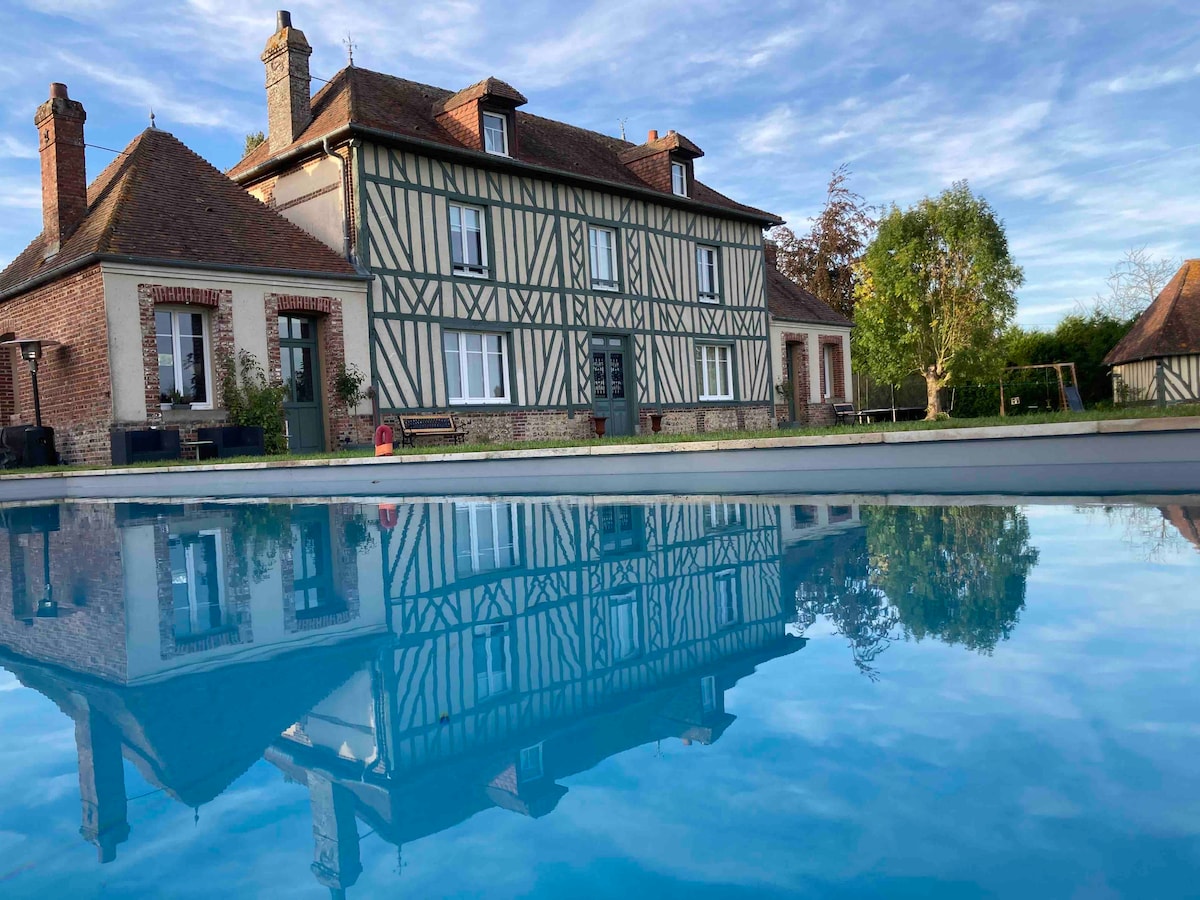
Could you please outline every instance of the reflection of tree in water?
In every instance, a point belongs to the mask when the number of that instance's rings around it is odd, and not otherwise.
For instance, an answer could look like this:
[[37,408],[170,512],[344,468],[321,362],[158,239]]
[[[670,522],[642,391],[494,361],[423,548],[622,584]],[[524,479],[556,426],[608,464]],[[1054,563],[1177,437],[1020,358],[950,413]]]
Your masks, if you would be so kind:
[[797,623],[803,630],[823,615],[850,641],[855,663],[869,677],[878,677],[871,664],[899,633],[916,640],[930,637],[986,653],[1011,634],[1024,604],[1027,576],[1038,561],[1025,515],[1015,507],[872,507],[862,509],[863,529],[831,541],[812,542],[815,550],[796,585]]
[[801,546],[790,562],[796,563],[806,556],[805,574],[796,585],[797,626],[806,631],[821,615],[827,619],[838,634],[847,638],[856,667],[874,681],[879,676],[871,663],[890,645],[898,618],[883,593],[871,584],[866,535],[861,528],[829,539]]
[[1164,507],[1132,506],[1083,507],[1078,509],[1091,519],[1100,517],[1108,526],[1121,529],[1123,541],[1145,562],[1162,562],[1171,556],[1200,548],[1200,506],[1173,505]]
[[986,652],[992,650],[999,641],[1008,638],[1024,605],[1027,576],[1038,561],[1038,552],[1029,545],[1030,529],[1024,513],[1015,507],[972,506],[968,507],[885,507],[864,509],[863,514],[871,556],[872,583],[881,589],[896,607],[906,634],[919,640],[927,636]]

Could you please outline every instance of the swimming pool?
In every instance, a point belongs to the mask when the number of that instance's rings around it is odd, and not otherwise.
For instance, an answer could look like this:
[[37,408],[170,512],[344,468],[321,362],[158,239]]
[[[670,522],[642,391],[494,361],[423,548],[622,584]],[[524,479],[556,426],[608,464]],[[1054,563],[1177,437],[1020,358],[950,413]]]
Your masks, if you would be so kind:
[[270,502],[85,502],[0,509],[0,895],[347,896],[732,897],[811,896],[1189,896],[1200,868],[1199,702],[1200,496],[1107,506],[1012,500],[899,498],[721,496],[293,500]]

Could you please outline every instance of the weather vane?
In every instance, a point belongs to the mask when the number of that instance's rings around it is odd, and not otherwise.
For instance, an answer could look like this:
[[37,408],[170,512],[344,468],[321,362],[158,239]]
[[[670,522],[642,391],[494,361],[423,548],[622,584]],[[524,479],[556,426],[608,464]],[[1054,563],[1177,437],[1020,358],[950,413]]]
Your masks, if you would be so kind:
[[354,60],[353,55],[357,45],[350,34],[346,34],[348,35],[342,40],[347,50],[348,58],[348,65],[353,68],[354,64]]
[[151,106],[149,115],[150,121],[150,128],[156,128],[155,121],[155,114]]

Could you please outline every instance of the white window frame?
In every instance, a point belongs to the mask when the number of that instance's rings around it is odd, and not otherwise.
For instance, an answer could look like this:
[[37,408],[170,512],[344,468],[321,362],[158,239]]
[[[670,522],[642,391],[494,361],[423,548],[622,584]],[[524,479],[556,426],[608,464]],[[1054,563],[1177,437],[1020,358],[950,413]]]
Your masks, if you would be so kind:
[[[183,543],[183,535],[175,535],[180,541],[184,555],[190,626],[187,637],[196,637],[215,630],[208,626],[200,628],[196,565],[196,544],[192,542]],[[227,608],[224,585],[223,541],[220,530],[206,529],[196,532],[197,538],[212,537],[215,554],[213,561],[221,623],[218,629],[224,627],[227,621]]]
[[[730,344],[716,344],[696,343],[696,357],[699,399],[703,401],[734,400],[733,371],[732,367],[733,349]],[[720,392],[720,385],[710,385],[709,380],[709,358],[710,351],[714,356],[714,360],[719,367],[724,367],[727,385],[727,392]]]
[[[609,608],[609,641],[611,653],[610,663],[614,665],[634,659],[642,655],[643,649],[642,643],[641,610],[640,599],[637,590],[611,597]],[[623,618],[620,624],[631,624],[632,629],[627,635],[618,629],[617,608],[630,607],[632,616],[628,623]],[[631,648],[621,655],[617,657],[618,644],[624,645],[626,637],[630,639]]]
[[[459,511],[465,509],[467,513],[470,569],[473,574],[477,574],[512,568],[520,564],[519,550],[517,542],[517,504],[504,501],[489,502],[485,501],[470,502],[455,502],[454,507],[456,524]],[[491,521],[492,547],[481,547],[479,521],[480,517],[487,515]],[[510,543],[506,545],[494,539],[500,534],[501,519],[507,511]],[[490,552],[495,564],[489,567],[483,565],[483,552]],[[499,552],[507,548],[509,561],[502,566],[499,562]],[[457,545],[457,525],[455,530],[456,540],[455,550],[456,569],[460,549]]]
[[543,741],[535,745],[520,749],[518,757],[518,776],[523,781],[532,781],[542,778],[544,774],[544,762]]
[[705,526],[707,530],[723,530],[742,525],[741,510],[741,504],[713,501],[705,506]]
[[700,682],[701,694],[701,702],[702,712],[706,714],[711,713],[716,711],[717,703],[717,698],[715,676],[709,675],[701,678]]
[[[696,269],[698,298],[701,302],[712,303],[717,303],[721,300],[720,279],[720,256],[718,248],[707,245],[696,245]],[[704,282],[706,269],[708,270],[708,286],[709,290],[705,290]]]
[[713,578],[716,620],[718,629],[730,628],[739,622],[737,571],[731,568],[714,573]]
[[[203,402],[190,403],[190,408],[196,410],[212,410],[215,387],[215,374],[212,363],[212,355],[210,315],[207,308],[168,306],[164,305],[153,308],[155,313],[169,313],[172,317],[172,353],[177,389],[182,380],[182,356],[180,346],[180,330],[177,323],[177,317],[181,315],[189,316],[199,314],[201,318],[207,393],[209,397]],[[160,409],[170,409],[172,404],[160,402]],[[155,334],[157,347],[157,327]]]
[[[468,277],[483,278],[490,278],[487,237],[487,207],[455,202],[450,202],[449,207],[449,215],[452,269],[454,274]],[[480,262],[478,266],[465,262],[468,257],[466,237],[468,230],[465,223],[465,214],[468,210],[478,215],[479,248]],[[461,258],[464,262],[454,262],[453,256],[456,240]],[[458,239],[455,237],[454,218],[457,210],[459,221]]]
[[[509,692],[513,688],[512,665],[513,661],[512,644],[513,629],[507,623],[494,623],[475,626],[472,636],[484,638],[486,667],[484,671],[474,670],[476,700],[482,702]],[[502,666],[497,668],[492,641],[498,637],[503,656]],[[474,666],[474,650],[472,649],[472,665]]]
[[[508,335],[502,332],[444,329],[443,334],[443,355],[447,356],[455,351],[459,358],[459,397],[453,397],[453,388],[450,382],[450,368],[448,358],[444,360],[448,405],[510,405],[512,401],[509,361]],[[468,335],[480,336],[483,341],[483,368],[484,396],[474,397],[469,395],[469,377],[466,362],[466,340]],[[490,369],[487,363],[488,350],[487,341],[490,337],[497,340],[500,352],[504,397],[495,397],[492,390],[495,386],[490,383]],[[456,351],[446,349],[446,337],[455,336],[458,347]]]
[[[488,112],[483,112],[481,120],[483,133],[485,151],[493,155],[510,156],[508,128],[508,117],[502,113]],[[487,149],[488,119],[499,119],[502,144],[503,150]]]
[[830,343],[822,344],[822,362],[824,379],[824,400],[830,400],[833,396],[835,349],[835,345]]
[[687,168],[684,163],[676,162],[671,162],[671,173],[672,193],[678,196],[688,197],[687,174]]
[[[616,291],[620,290],[617,262],[617,233],[615,229],[597,225],[588,225],[589,266],[591,287],[595,290]],[[611,279],[606,280],[601,278],[598,270],[599,256],[598,243],[596,239],[602,232],[609,237],[608,251],[607,255]]]

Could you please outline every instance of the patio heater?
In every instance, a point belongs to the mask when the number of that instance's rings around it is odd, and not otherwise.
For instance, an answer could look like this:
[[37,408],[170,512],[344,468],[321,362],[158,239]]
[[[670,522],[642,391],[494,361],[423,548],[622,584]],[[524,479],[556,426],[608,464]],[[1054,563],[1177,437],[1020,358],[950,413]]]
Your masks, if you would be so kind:
[[45,349],[58,346],[60,342],[50,339],[17,338],[2,342],[0,346],[9,346],[16,347],[30,369],[35,423],[34,429],[25,428],[24,439],[24,465],[54,464],[57,460],[54,444],[53,430],[42,426],[38,377],[39,361],[42,357]]

